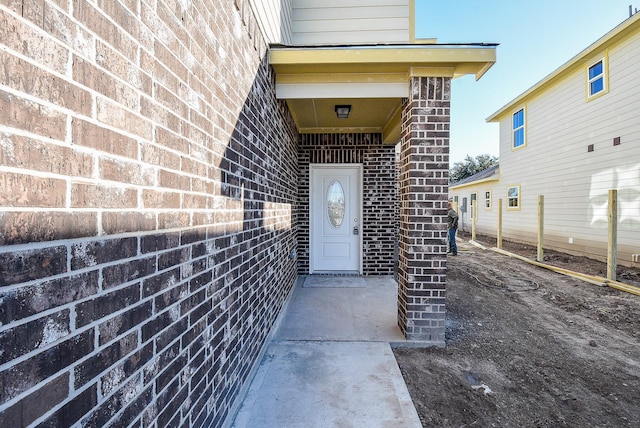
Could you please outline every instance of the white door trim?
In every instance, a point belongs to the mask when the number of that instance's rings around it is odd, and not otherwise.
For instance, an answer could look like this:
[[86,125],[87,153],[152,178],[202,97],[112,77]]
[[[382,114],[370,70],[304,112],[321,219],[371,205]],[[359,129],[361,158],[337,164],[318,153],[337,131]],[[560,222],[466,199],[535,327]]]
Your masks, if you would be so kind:
[[363,275],[363,164],[310,164],[309,175],[309,274],[320,273],[329,273],[331,272],[317,270],[314,265],[314,228],[315,224],[314,215],[314,171],[324,169],[328,170],[355,169],[357,170],[358,183],[355,187],[358,202],[357,213],[359,221],[358,225],[359,229],[358,240],[358,269],[357,273]]

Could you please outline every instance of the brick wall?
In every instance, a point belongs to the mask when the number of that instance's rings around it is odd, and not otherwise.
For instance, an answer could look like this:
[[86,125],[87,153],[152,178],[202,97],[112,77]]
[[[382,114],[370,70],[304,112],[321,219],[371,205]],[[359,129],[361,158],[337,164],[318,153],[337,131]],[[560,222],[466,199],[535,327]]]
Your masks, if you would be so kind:
[[382,134],[302,134],[301,138],[299,159],[300,173],[299,250],[299,274],[309,274],[309,165],[334,163],[338,164],[351,163],[359,163],[363,165],[363,217],[362,222],[363,244],[363,270],[365,275],[392,275],[394,271],[394,256],[397,243],[397,234],[398,226],[396,213],[397,205],[397,170],[395,146],[382,144]]
[[274,77],[265,59],[266,48],[245,0],[0,0],[0,235],[0,426],[209,426],[219,426],[227,416],[296,277],[296,264],[287,256],[296,249],[297,199],[297,136],[285,104],[274,99]]
[[399,305],[398,318],[400,327],[407,339],[420,341],[443,346],[445,330],[446,246],[447,229],[446,225],[449,159],[450,98],[451,88],[450,79],[438,77],[412,77],[411,82],[411,96],[403,105],[402,120],[402,137],[400,155],[400,184],[399,292]]

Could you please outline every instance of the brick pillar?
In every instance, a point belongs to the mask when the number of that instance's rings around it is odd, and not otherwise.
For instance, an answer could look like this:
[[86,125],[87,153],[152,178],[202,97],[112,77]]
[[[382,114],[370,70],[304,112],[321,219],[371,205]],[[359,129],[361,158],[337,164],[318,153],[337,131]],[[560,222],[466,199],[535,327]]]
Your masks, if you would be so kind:
[[399,326],[408,340],[428,342],[438,346],[444,346],[445,318],[446,244],[446,219],[448,192],[450,100],[450,79],[439,77],[412,77],[410,97],[403,106],[402,119],[402,134],[400,160],[400,213],[398,319]]

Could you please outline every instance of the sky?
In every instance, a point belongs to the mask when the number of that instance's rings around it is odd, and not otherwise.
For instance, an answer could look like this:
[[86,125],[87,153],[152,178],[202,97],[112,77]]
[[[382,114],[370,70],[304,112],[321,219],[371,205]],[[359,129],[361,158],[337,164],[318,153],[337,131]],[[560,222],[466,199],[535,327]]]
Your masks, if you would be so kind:
[[[486,123],[487,118],[565,63],[629,17],[631,0],[416,0],[416,38],[437,38],[439,43],[497,43],[497,61],[478,82],[471,75],[453,79],[452,94],[450,149],[450,164],[460,162],[468,155],[474,157],[481,154],[499,155],[499,123]],[[632,9],[640,9],[640,2],[636,1]]]

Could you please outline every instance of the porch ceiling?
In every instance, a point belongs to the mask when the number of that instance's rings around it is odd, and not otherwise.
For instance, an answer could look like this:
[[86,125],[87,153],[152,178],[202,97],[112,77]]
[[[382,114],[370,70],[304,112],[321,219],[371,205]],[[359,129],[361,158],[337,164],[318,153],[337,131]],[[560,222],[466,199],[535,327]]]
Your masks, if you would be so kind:
[[[382,132],[385,143],[394,144],[400,140],[401,100],[409,96],[409,82],[411,77],[420,76],[448,77],[453,78],[473,73],[478,80],[496,61],[496,44],[448,45],[416,45],[345,46],[295,47],[272,46],[270,53],[270,62],[276,73],[276,97],[286,100],[300,133],[341,132]],[[351,105],[351,113],[347,119],[338,119],[334,110],[335,105]]]

